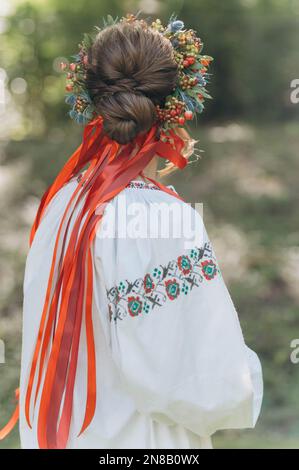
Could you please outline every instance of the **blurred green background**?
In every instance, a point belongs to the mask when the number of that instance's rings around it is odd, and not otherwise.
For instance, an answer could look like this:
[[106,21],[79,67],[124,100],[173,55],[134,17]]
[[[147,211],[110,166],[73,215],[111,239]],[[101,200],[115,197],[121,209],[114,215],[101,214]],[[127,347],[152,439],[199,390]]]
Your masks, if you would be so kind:
[[[299,209],[298,198],[299,106],[291,101],[291,81],[299,77],[298,47],[299,39],[299,0],[198,0],[172,1],[144,0],[140,1],[90,0],[36,0],[28,1],[0,0],[0,208],[1,223],[0,310],[0,337],[6,345],[6,362],[0,365],[0,427],[5,423],[14,407],[13,391],[18,385],[21,339],[22,283],[30,229],[40,197],[64,163],[81,141],[82,129],[68,118],[64,96],[65,76],[60,72],[59,63],[76,52],[83,33],[91,30],[95,24],[102,25],[102,15],[121,16],[127,12],[142,11],[144,17],[158,17],[165,22],[173,11],[190,27],[196,30],[206,45],[205,52],[216,59],[210,68],[213,75],[209,89],[215,99],[206,103],[206,111],[191,132],[204,151],[200,160],[183,171],[167,178],[189,202],[203,202],[205,223],[216,252],[227,284],[238,312],[247,344],[259,354],[264,370],[265,392],[261,416],[254,430],[218,432],[214,437],[214,447],[219,448],[299,448],[299,366],[290,361],[290,341],[299,336],[298,306],[299,302],[299,231],[298,227]],[[0,448],[19,448],[18,430],[16,428],[8,438],[0,443]]]

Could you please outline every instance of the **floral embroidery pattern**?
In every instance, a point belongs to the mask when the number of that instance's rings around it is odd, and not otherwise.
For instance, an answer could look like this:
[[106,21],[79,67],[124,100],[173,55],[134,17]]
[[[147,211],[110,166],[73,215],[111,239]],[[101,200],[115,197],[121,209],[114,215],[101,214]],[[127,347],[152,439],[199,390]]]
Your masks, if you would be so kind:
[[191,263],[188,257],[183,255],[178,258],[178,264],[179,268],[183,273],[184,274],[188,274],[191,270]]
[[109,314],[110,321],[115,321],[124,319],[128,314],[133,317],[145,314],[147,314],[155,308],[160,307],[166,302],[170,301],[174,301],[181,295],[188,295],[193,288],[197,287],[204,281],[210,282],[218,276],[221,275],[211,243],[208,241],[201,248],[195,247],[190,250],[186,253],[171,261],[165,266],[161,265],[154,267],[151,273],[146,273],[144,277],[136,279],[131,282],[127,280],[120,281],[118,285],[113,287],[107,291]]
[[208,280],[210,280],[214,278],[217,272],[217,268],[215,262],[214,264],[213,260],[209,260],[202,262],[202,270],[204,277]]
[[128,309],[131,316],[137,316],[142,310],[142,302],[137,295],[137,297],[133,297],[133,296],[128,298]]
[[[160,190],[160,188],[153,183],[145,182],[147,181],[137,180],[131,180],[126,186],[126,188],[137,189],[143,189]],[[79,183],[81,180],[84,172],[81,172],[76,178],[77,182]]]
[[172,280],[165,281],[166,294],[170,300],[173,300],[179,296],[180,290],[179,283],[175,280],[177,279],[170,279]]
[[146,274],[143,281],[145,293],[147,294],[149,293],[154,289],[155,285],[150,275],[148,274]]
[[160,188],[152,183],[150,183],[143,181],[132,180],[127,184],[126,188],[141,189],[145,188],[147,189],[160,190]]

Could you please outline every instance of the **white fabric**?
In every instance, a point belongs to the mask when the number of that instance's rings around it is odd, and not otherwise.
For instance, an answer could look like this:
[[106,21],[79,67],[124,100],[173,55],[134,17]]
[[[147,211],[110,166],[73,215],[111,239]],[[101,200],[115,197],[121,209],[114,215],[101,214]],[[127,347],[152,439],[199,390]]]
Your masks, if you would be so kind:
[[[223,279],[202,219],[192,207],[149,185],[148,187],[128,187],[114,199],[107,209],[93,246],[94,276],[93,320],[94,324],[97,367],[97,409],[92,423],[81,436],[77,437],[83,421],[86,392],[86,347],[84,333],[81,337],[69,448],[212,448],[211,435],[219,429],[254,427],[260,411],[263,392],[262,372],[258,356],[245,345],[237,314]],[[24,415],[24,402],[29,371],[37,335],[58,226],[66,206],[78,182],[74,179],[57,193],[47,209],[27,257],[24,282],[23,335],[20,392],[20,432],[22,448],[37,448],[36,427],[36,415],[33,420],[33,431],[28,427]],[[123,230],[128,226],[129,214],[124,214],[135,203],[133,211],[142,213],[142,225],[146,225],[146,219],[156,202],[163,205],[162,220],[173,201],[193,216],[201,232],[200,241],[191,239],[186,249],[186,236],[123,238]],[[128,309],[131,297],[138,298],[144,308],[151,307],[132,316]],[[201,262],[211,260],[217,267],[217,272],[205,277]],[[177,259],[184,254],[192,264],[192,269],[183,273]],[[143,281],[147,273],[153,281],[152,291],[146,294]],[[172,290],[167,294],[166,284],[175,280],[180,290]],[[105,228],[110,227],[114,219],[113,237],[105,237]],[[174,228],[181,228],[182,222],[177,220]],[[118,285],[120,299],[114,296]],[[195,250],[195,245],[200,249],[205,247],[204,251]],[[202,256],[195,262],[198,252]]]

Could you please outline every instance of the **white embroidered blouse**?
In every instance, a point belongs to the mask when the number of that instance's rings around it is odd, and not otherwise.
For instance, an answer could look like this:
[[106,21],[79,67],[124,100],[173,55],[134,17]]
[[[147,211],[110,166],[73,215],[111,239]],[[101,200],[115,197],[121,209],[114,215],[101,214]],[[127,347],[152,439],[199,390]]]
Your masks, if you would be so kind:
[[[135,179],[108,206],[93,245],[94,290],[93,311],[97,368],[97,406],[93,421],[81,436],[77,437],[84,418],[84,406],[86,395],[86,343],[82,334],[74,393],[73,413],[68,448],[170,448],[212,448],[210,436],[220,429],[254,427],[260,412],[263,390],[261,365],[257,355],[245,345],[237,314],[221,273],[215,254],[201,217],[191,206],[157,188],[154,184]],[[36,420],[34,415],[32,429],[25,423],[24,408],[27,382],[44,300],[56,235],[63,212],[79,181],[75,177],[55,195],[47,208],[29,251],[26,263],[24,285],[22,354],[20,390],[20,435],[22,448],[37,448]],[[170,212],[175,215],[172,219],[172,233],[168,233]],[[192,233],[185,230],[192,218],[194,229]]]

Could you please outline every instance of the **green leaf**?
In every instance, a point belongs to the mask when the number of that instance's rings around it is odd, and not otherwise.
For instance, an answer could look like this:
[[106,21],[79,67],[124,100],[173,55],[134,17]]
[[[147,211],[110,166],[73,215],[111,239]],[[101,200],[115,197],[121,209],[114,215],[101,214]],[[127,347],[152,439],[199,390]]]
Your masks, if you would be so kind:
[[104,27],[110,26],[116,24],[118,20],[118,18],[117,16],[114,20],[113,17],[109,14],[106,19],[104,17],[103,20]]
[[192,64],[191,68],[193,69],[200,70],[204,68],[204,66],[198,61],[197,61],[193,64]]
[[88,48],[92,46],[93,41],[90,35],[86,33],[84,33],[83,39],[83,43],[86,48]]
[[212,99],[212,96],[207,93],[205,89],[201,88],[201,91],[198,92],[201,93],[204,97],[208,99]]

